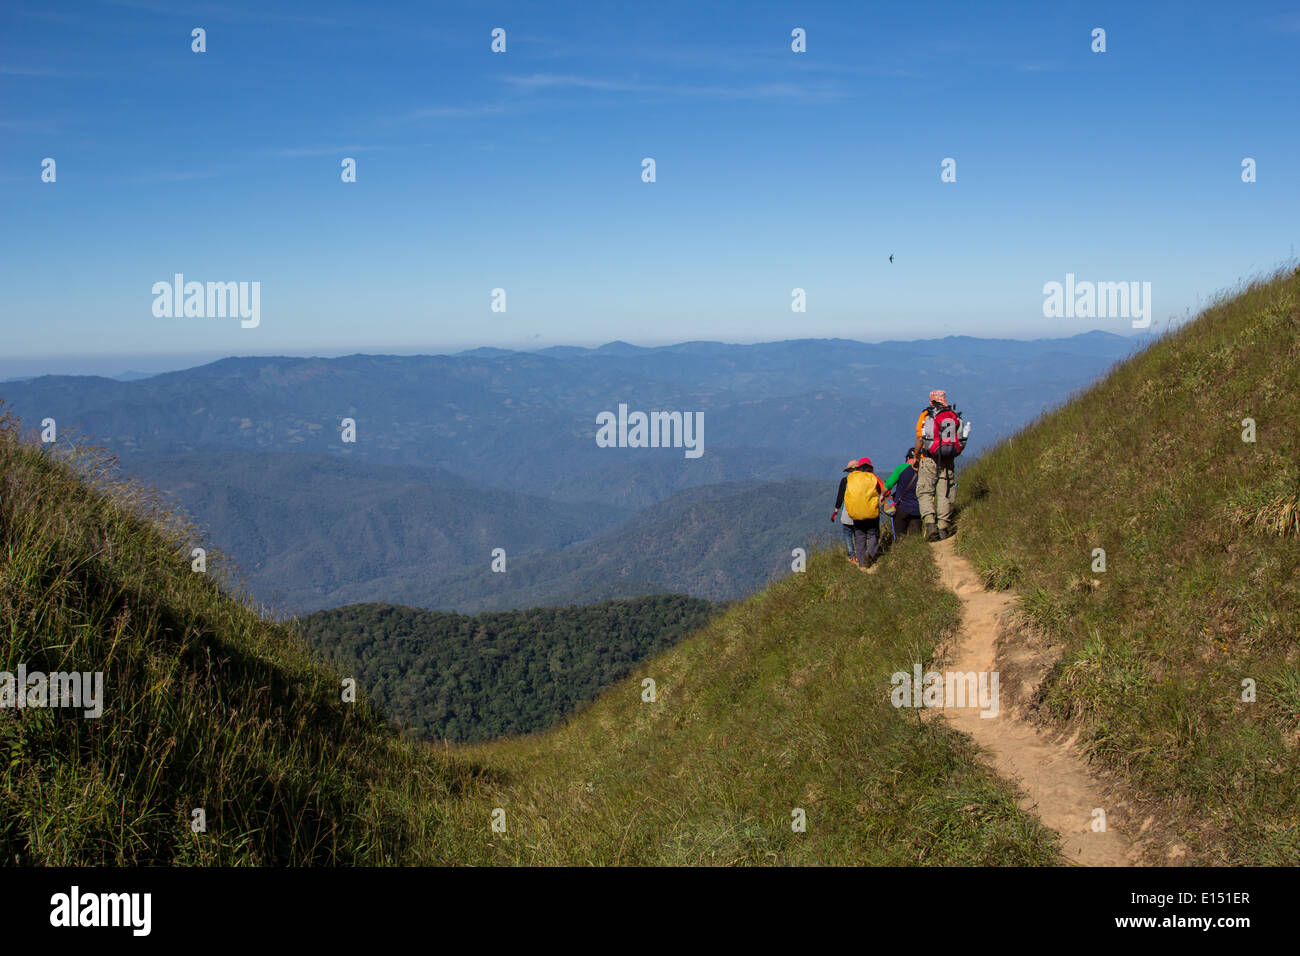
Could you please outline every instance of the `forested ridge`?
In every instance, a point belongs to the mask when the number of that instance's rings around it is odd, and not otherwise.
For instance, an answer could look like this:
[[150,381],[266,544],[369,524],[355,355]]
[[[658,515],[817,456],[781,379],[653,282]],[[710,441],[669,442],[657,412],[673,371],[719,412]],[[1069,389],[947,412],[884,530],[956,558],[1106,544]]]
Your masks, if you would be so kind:
[[627,673],[640,661],[665,649],[709,620],[716,607],[708,601],[680,595],[657,595],[595,604],[461,615],[388,604],[366,603],[318,612],[299,619],[305,637],[345,676],[354,676],[372,701],[408,736],[456,741],[474,741],[538,731],[554,724]]

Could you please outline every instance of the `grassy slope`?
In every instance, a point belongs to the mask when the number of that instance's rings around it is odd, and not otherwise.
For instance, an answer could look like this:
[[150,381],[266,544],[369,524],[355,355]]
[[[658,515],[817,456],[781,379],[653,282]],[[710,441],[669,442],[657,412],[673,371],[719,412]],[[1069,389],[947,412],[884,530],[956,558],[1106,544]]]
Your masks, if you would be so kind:
[[[0,710],[0,860],[55,865],[138,864],[182,862],[214,864],[380,862],[406,857],[413,836],[402,808],[392,806],[390,780],[416,759],[443,773],[433,760],[395,746],[385,723],[365,705],[342,706],[337,676],[315,662],[293,635],[259,617],[251,607],[222,595],[210,577],[190,571],[187,535],[141,522],[123,491],[111,497],[94,492],[65,465],[17,442],[0,420],[0,671],[103,671],[105,713],[96,720],[66,709]],[[205,809],[208,832],[198,836],[189,828],[192,808]]]
[[[1065,644],[1064,659],[1051,676],[1043,703],[1056,722],[1076,721],[1091,752],[1159,801],[1184,831],[1195,861],[1300,864],[1300,547],[1295,507],[1300,469],[1300,274],[1254,284],[1151,347],[1084,394],[991,451],[960,478],[963,534],[957,540],[994,585],[1014,587],[1036,628]],[[1257,441],[1242,441],[1242,421],[1249,416],[1257,422]],[[1257,681],[1258,702],[1242,702],[1242,680]],[[1105,548],[1106,573],[1092,573],[1094,548]]]
[[[813,555],[807,573],[788,577],[642,668],[659,682],[658,702],[641,703],[639,675],[623,682],[553,733],[465,749],[402,744],[368,706],[340,704],[338,676],[313,660],[293,631],[267,621],[188,567],[189,535],[139,521],[122,495],[94,493],[68,469],[0,430],[0,670],[104,670],[106,711],[97,721],[63,710],[0,711],[0,851],[6,861],[51,864],[222,863],[733,863],[1052,862],[1054,837],[1017,809],[1008,787],[974,762],[969,744],[942,725],[887,706],[888,673],[928,657],[935,641],[957,621],[957,602],[941,588],[918,541],[901,546],[877,575],[866,579],[832,552]],[[206,809],[208,831],[196,836],[188,825],[192,807]],[[508,812],[506,834],[490,831],[489,812],[498,805]],[[808,832],[793,834],[789,812],[796,806],[808,811]],[[922,619],[903,608],[928,605]]]
[[[960,604],[941,585],[922,542],[912,539],[894,550],[874,577],[862,576],[835,551],[814,555],[805,573],[791,575],[719,618],[695,636],[647,663],[555,732],[450,751],[493,770],[461,798],[437,805],[432,850],[438,859],[482,863],[786,864],[1051,863],[1055,837],[1019,811],[1006,785],[972,761],[971,745],[940,721],[919,721],[915,712],[894,710],[888,703],[889,674],[929,660],[936,639],[957,625]],[[506,811],[506,833],[488,833],[489,812],[498,806]],[[807,832],[791,832],[792,809],[806,810]],[[642,702],[642,679],[656,680],[658,701]]]

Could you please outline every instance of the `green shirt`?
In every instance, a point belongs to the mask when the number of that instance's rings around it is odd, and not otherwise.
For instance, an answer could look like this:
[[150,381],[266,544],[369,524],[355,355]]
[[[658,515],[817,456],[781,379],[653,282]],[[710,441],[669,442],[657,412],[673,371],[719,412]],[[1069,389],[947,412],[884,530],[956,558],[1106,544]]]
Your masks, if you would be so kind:
[[898,479],[902,473],[909,466],[906,462],[898,465],[884,483],[887,490],[892,490]]

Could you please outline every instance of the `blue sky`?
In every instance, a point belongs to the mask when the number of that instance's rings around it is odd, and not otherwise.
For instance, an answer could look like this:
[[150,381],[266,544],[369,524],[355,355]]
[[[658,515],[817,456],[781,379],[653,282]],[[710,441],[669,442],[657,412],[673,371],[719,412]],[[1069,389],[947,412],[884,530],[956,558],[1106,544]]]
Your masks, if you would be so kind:
[[[69,368],[81,359],[199,354],[324,354],[631,342],[648,345],[699,338],[743,342],[828,335],[870,340],[951,335],[1050,337],[1100,328],[1128,335],[1128,320],[1045,319],[1042,286],[1071,272],[1086,280],[1151,282],[1156,326],[1195,310],[1217,291],[1285,263],[1300,245],[1299,9],[1293,4],[774,4],[308,3],[13,2],[0,12],[0,321],[8,366]],[[236,319],[154,317],[151,286],[180,272],[189,280],[261,282],[261,325],[245,330]],[[357,183],[340,182],[342,158],[357,159]],[[807,30],[807,53],[790,51],[792,28]],[[207,30],[207,53],[191,52],[192,28]],[[507,52],[490,52],[492,28],[506,29]],[[57,182],[41,183],[42,158],[57,160]],[[1258,182],[1241,182],[1242,158],[1256,159]],[[957,160],[957,182],[939,181],[944,157]],[[793,287],[806,289],[807,312],[790,311]],[[657,182],[641,182],[641,160],[655,158]],[[507,312],[489,310],[495,287],[507,290]],[[1095,26],[1106,29],[1106,53],[1090,51]]]

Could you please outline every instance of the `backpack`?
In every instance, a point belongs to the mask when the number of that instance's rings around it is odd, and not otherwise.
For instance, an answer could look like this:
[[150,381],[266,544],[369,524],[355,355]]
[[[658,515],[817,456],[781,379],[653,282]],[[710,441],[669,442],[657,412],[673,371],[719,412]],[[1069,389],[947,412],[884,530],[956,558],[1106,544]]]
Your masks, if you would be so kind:
[[953,406],[945,406],[937,410],[928,409],[929,415],[924,424],[922,433],[923,449],[930,457],[951,459],[960,455],[963,449],[961,413]]
[[872,472],[854,471],[847,476],[844,505],[846,511],[853,520],[869,520],[878,517],[880,512],[880,481]]
[[892,493],[886,489],[883,493],[880,503],[880,510],[882,514],[893,517],[897,510],[897,503]]

